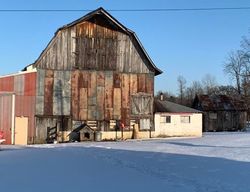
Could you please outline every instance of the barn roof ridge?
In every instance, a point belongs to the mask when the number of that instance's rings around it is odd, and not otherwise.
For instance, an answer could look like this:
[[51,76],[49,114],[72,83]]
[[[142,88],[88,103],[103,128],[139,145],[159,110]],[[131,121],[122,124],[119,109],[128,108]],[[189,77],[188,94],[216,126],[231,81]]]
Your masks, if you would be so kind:
[[155,72],[155,75],[158,75],[164,72],[162,71],[158,68],[156,66],[148,54],[137,36],[135,32],[130,29],[129,29],[122,24],[110,14],[102,7],[100,7],[97,9],[92,11],[76,20],[72,22],[62,26],[63,27],[58,28],[54,34],[54,35],[47,45],[46,47],[41,53],[37,59],[34,63],[35,64],[40,59],[43,54],[47,49],[56,36],[60,31],[73,26],[83,21],[85,21],[89,19],[97,14],[102,14],[105,16],[114,23],[118,27],[127,34],[132,36],[138,44],[143,53],[147,59],[148,59],[149,63]]

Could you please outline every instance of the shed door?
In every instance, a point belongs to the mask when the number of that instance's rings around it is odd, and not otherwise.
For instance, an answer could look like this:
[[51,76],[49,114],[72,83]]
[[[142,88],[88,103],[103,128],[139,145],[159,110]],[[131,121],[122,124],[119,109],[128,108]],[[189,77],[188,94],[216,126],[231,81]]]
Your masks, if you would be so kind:
[[28,131],[28,117],[16,117],[15,120],[15,144],[18,145],[27,145]]

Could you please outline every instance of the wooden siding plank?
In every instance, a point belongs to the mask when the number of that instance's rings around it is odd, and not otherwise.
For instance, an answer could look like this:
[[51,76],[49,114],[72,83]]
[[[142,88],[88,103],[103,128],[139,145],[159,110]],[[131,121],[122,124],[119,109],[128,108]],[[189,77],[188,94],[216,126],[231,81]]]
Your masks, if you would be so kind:
[[53,86],[54,82],[53,71],[51,70],[47,70],[46,73],[45,81],[45,85],[43,86],[45,86],[44,93],[45,91],[44,100],[44,114],[47,115],[53,115]]
[[97,72],[94,71],[90,72],[89,84],[88,89],[88,120],[95,120],[96,118],[96,113],[97,97],[96,80],[96,73]]
[[88,120],[88,89],[86,88],[80,88],[79,90],[80,92],[79,101],[80,99],[79,104],[79,109],[80,107],[79,114],[79,120]]
[[96,120],[104,120],[104,116],[105,112],[104,108],[105,104],[105,90],[104,86],[97,86],[97,99],[96,114]]
[[136,41],[128,35],[114,29],[100,18],[97,18],[98,22],[94,23],[89,21],[85,21],[74,26],[64,29],[59,31],[56,36],[36,63],[37,68],[61,70],[73,70],[77,68],[85,70],[113,70],[118,72],[131,73],[144,73],[155,72],[149,68],[149,62]]
[[145,82],[146,78],[145,74],[138,74],[138,92],[146,92],[146,80]]
[[70,36],[71,40],[71,47],[70,45],[71,51],[70,49],[71,54],[70,61],[71,65],[70,69],[74,68],[76,65],[76,26],[74,26],[73,28],[72,26],[71,33],[71,38]]
[[98,71],[97,74],[97,86],[104,87],[105,85],[105,76],[103,71]]
[[152,94],[153,96],[154,92],[154,74],[147,74],[146,77],[146,83],[145,81],[146,87],[146,93]]
[[129,105],[130,101],[129,103],[130,92],[129,90],[130,84],[130,78],[129,74],[122,74],[122,107],[125,108],[129,108],[130,104]]
[[113,119],[113,72],[111,71],[105,71],[105,119],[108,120]]
[[71,99],[72,97],[71,103],[72,101],[71,106],[72,116],[73,120],[79,120],[79,77],[80,73],[77,69],[76,71],[72,71],[71,76]]
[[114,83],[114,88],[121,88],[121,74],[116,72],[114,74],[114,80],[113,85]]
[[130,74],[130,95],[135,94],[138,92],[138,81],[137,74]]
[[122,106],[121,101],[121,88],[114,88],[114,97],[113,101],[114,111],[114,119],[119,120],[121,117],[121,104]]
[[122,86],[121,91],[122,101],[121,114],[121,118],[123,123],[128,126],[130,122],[130,104],[130,93],[129,89],[130,85],[130,78],[129,74],[122,74]]

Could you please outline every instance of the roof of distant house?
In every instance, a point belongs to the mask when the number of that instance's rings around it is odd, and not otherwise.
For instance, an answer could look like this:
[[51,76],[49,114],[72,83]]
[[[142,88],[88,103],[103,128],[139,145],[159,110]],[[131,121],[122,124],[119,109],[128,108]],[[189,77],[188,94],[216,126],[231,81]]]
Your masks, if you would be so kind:
[[196,109],[204,111],[238,111],[247,110],[247,108],[246,104],[243,99],[237,98],[232,98],[226,95],[197,95],[194,101],[194,105]]
[[188,107],[178,104],[168,101],[164,100],[155,100],[154,103],[154,108],[155,106],[154,111],[157,112],[162,112],[179,113],[201,113],[201,111]]

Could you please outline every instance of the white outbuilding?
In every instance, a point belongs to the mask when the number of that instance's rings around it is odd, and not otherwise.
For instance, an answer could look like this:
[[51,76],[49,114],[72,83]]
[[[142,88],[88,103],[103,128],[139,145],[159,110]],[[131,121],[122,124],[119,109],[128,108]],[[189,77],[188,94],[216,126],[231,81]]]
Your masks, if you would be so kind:
[[155,108],[155,116],[154,114],[155,122],[155,129],[154,136],[157,137],[189,137],[187,136],[196,137],[201,137],[202,135],[202,112],[188,107],[164,100],[155,100],[154,104]]

